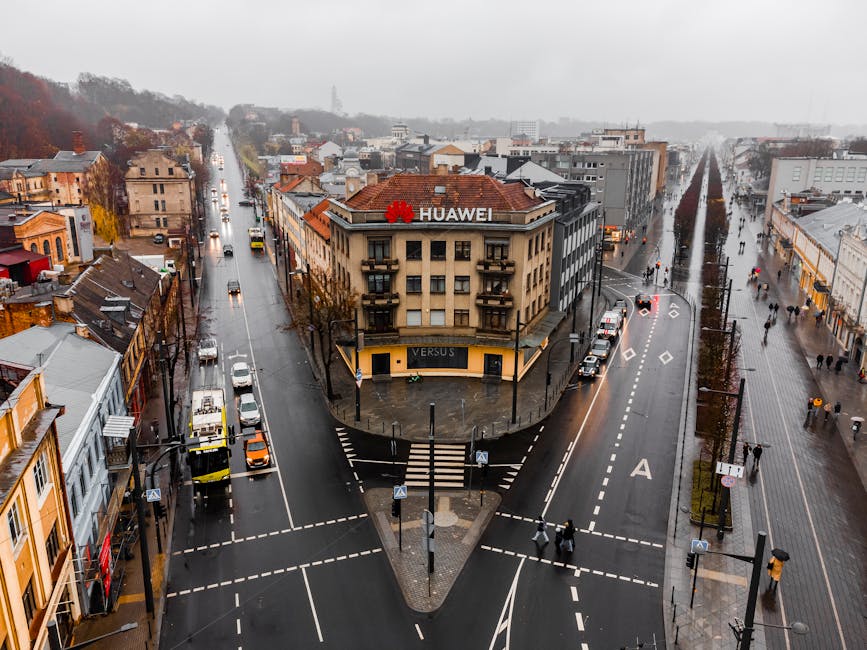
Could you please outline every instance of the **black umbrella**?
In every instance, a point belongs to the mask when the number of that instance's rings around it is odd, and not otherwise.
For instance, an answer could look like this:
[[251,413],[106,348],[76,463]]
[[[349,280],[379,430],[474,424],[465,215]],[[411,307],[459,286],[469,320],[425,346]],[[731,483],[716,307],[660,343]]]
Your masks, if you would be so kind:
[[782,549],[774,548],[771,552],[772,556],[783,562],[789,561],[790,557],[789,553]]

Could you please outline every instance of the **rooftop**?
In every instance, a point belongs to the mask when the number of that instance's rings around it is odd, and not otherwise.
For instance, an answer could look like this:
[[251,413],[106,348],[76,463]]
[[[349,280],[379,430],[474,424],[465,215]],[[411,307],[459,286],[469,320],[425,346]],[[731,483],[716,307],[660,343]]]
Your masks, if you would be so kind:
[[867,228],[867,204],[859,203],[857,204],[844,200],[835,205],[809,214],[801,217],[792,218],[804,232],[814,239],[827,251],[833,256],[836,256],[840,237],[840,232],[845,226]]

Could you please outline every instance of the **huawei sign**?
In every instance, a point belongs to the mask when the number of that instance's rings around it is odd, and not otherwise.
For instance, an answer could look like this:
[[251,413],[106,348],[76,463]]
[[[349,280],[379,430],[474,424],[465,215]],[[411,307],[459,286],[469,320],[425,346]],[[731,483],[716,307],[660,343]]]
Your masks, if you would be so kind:
[[399,219],[406,223],[412,222],[414,215],[411,205],[401,200],[396,200],[389,205],[386,210],[385,215],[386,220],[390,223],[395,223]]

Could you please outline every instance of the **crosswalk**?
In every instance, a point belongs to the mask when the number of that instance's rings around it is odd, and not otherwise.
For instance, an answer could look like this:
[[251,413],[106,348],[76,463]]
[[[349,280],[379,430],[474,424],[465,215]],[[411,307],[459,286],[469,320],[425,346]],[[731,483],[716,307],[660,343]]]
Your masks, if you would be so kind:
[[[434,444],[434,487],[441,488],[465,488],[465,482],[466,444]],[[412,443],[406,469],[405,484],[409,487],[429,487],[429,443]]]

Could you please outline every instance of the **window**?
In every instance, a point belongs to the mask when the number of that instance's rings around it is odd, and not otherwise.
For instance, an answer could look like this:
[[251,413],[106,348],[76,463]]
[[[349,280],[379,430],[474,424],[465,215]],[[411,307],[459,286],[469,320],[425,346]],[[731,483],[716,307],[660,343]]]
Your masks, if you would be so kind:
[[44,240],[43,243],[43,254],[50,257],[51,255],[51,251],[50,244],[48,240]]
[[422,260],[422,242],[419,240],[410,240],[406,242],[406,260]]
[[508,241],[498,240],[490,240],[485,242],[485,256],[487,260],[507,260],[509,257],[509,248]]
[[532,273],[532,287],[536,287],[538,283],[537,275],[538,269],[534,269]]
[[858,169],[857,181],[858,183],[862,183],[866,181],[867,179],[867,167],[862,167]]
[[407,310],[407,319],[406,326],[421,326],[421,310]]
[[490,330],[504,330],[507,326],[507,310],[492,309],[490,310],[483,310],[482,323],[482,328]]
[[59,543],[57,533],[57,523],[56,520],[46,540],[46,550],[50,565],[53,566],[59,554]]
[[368,239],[368,258],[373,259],[378,262],[380,262],[391,257],[390,248],[390,239]]
[[406,293],[421,293],[421,283],[422,281],[421,276],[415,275],[417,276],[407,276],[406,283]]
[[445,310],[439,309],[432,309],[430,312],[430,326],[445,326]]
[[526,293],[529,293],[531,288],[531,275],[528,271],[526,278],[526,282],[525,285],[526,289]]
[[391,276],[388,274],[370,274],[368,277],[368,293],[391,293]]
[[24,530],[21,523],[19,515],[17,502],[14,502],[7,513],[7,522],[13,547],[17,546],[18,542],[24,536]]
[[155,199],[154,202],[154,209],[155,211],[159,211],[159,200]]
[[168,219],[167,217],[163,217],[162,219],[162,223],[163,227],[168,227]]
[[94,453],[93,448],[89,448],[88,451],[87,461],[88,475],[93,477],[94,471]]
[[845,167],[840,166],[836,168],[835,173],[835,182],[841,182],[844,180],[845,172]]
[[154,183],[152,185],[152,192],[153,194],[157,194],[158,192],[157,185],[158,184]]
[[28,582],[27,586],[23,593],[22,599],[28,627],[33,620],[33,619],[37,610],[35,600],[33,593],[32,578]]
[[70,497],[73,514],[73,518],[77,518],[79,511],[79,507],[78,492],[74,485],[70,491]]
[[161,194],[165,194],[164,184],[160,182],[159,187],[159,193]]
[[469,310],[454,310],[454,327],[465,327],[469,326]]
[[146,170],[144,167],[140,167],[139,169],[140,173],[140,176],[145,176],[146,174]]
[[457,261],[466,261],[470,260],[471,252],[471,241],[455,241],[455,255],[454,259]]
[[454,294],[464,294],[469,293],[470,289],[470,276],[456,276],[455,279]]
[[86,496],[87,492],[87,476],[86,478],[83,468],[79,475],[79,485],[82,497],[82,498]]
[[440,294],[445,293],[445,276],[439,275],[435,276],[430,276],[430,292],[433,294]]
[[55,237],[55,246],[57,258],[58,261],[61,262],[64,260],[63,249],[61,239],[60,237]]
[[166,210],[166,202],[165,200],[161,200],[161,211],[165,212]]
[[155,221],[155,226],[156,228],[160,228],[161,222],[160,218],[156,216]]
[[489,277],[485,279],[484,290],[485,294],[502,295],[508,292],[508,281],[502,278],[493,277]]
[[825,168],[825,173],[824,180],[825,182],[829,182],[833,180],[833,168],[829,166]]
[[815,170],[813,180],[814,182],[818,182],[822,181],[823,167],[817,167]]
[[792,181],[795,182],[800,181],[801,173],[801,167],[799,166],[795,166],[794,168],[793,166]]
[[853,182],[855,181],[856,169],[855,167],[849,167],[847,170],[846,182]]
[[442,240],[434,240],[430,242],[430,260],[446,260],[446,242]]
[[172,167],[168,168],[168,174],[169,176],[173,176],[174,174],[174,169],[175,168]]
[[45,488],[48,483],[48,476],[47,459],[44,451],[39,457],[34,465],[33,473],[38,496],[43,494]]
[[154,169],[154,174],[155,176],[159,176],[159,169],[160,168],[156,167]]

